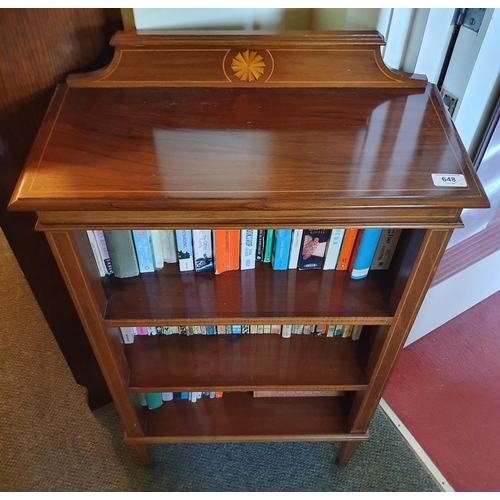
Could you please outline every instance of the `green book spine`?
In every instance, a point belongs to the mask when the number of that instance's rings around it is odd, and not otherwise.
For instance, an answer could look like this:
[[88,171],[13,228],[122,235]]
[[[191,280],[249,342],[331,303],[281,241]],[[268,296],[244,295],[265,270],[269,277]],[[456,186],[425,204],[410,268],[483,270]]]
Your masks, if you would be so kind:
[[273,243],[274,230],[272,229],[268,229],[267,232],[266,236],[265,249],[264,262],[268,263],[271,262]]
[[139,275],[139,268],[131,230],[104,230],[104,236],[115,277],[120,278],[125,278]]
[[150,410],[155,409],[161,406],[162,404],[162,394],[160,393],[145,393],[146,401],[147,401],[147,405]]

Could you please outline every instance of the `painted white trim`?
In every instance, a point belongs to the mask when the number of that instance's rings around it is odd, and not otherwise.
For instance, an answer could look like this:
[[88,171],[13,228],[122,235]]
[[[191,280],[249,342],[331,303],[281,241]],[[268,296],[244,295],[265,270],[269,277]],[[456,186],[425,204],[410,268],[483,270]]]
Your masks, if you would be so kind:
[[499,250],[471,266],[435,286],[430,288],[425,298],[406,342],[405,347],[439,327],[500,290],[500,250]]
[[397,70],[401,70],[406,51],[408,38],[411,30],[413,18],[413,13],[414,9],[410,8],[396,8],[392,10],[392,15],[390,18],[390,23],[386,30],[386,45],[383,57],[385,63],[390,67]]
[[434,480],[440,489],[445,492],[453,492],[455,491],[433,462],[407,428],[383,398],[381,399],[379,407],[380,406],[399,431],[417,457],[424,467]]

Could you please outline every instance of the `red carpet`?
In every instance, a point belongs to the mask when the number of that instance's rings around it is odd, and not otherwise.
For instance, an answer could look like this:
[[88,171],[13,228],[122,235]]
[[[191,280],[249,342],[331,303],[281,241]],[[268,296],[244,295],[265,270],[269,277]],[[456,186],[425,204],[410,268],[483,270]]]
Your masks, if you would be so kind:
[[401,354],[384,395],[384,399],[409,430],[454,489],[461,492],[500,491],[500,291],[404,349]]

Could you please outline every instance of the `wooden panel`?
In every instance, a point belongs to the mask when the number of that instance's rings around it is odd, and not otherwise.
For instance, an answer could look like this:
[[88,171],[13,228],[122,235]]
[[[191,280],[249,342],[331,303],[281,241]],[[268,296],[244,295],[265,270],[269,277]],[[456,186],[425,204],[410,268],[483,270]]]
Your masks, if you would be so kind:
[[254,323],[334,323],[391,324],[392,312],[388,302],[390,278],[386,271],[375,271],[363,280],[351,280],[347,271],[298,270],[274,271],[270,265],[257,262],[255,270],[225,272],[217,276],[212,273],[179,272],[178,264],[166,264],[163,270],[152,273],[145,273],[133,278],[121,279],[111,277],[102,280],[108,301],[105,317],[108,325],[118,326],[144,324],[148,325],[153,321],[162,321],[166,324],[181,325],[192,325]]
[[363,440],[368,438],[368,433],[350,434],[341,406],[341,398],[327,398],[323,397],[311,398],[305,397],[253,398],[252,393],[226,393],[222,398],[212,399],[203,398],[194,404],[188,401],[174,401],[163,404],[160,408],[145,412],[147,421],[147,432],[145,438],[136,438],[126,435],[125,441],[131,443],[180,442],[263,441],[298,441],[303,440],[312,441]]
[[173,32],[169,30],[156,33],[143,30],[136,32],[121,32],[114,37],[112,42],[116,49],[115,57],[111,65],[102,71],[89,75],[75,76],[69,80],[69,86],[94,86],[105,87],[128,86],[140,87],[169,86],[252,86],[275,86],[377,87],[423,87],[426,82],[422,79],[412,79],[400,72],[393,72],[386,67],[380,55],[380,46],[384,44],[382,37],[375,32],[309,32],[267,35],[263,34],[244,34],[240,32],[198,32],[195,38],[188,32]]
[[[217,211],[260,208],[271,213],[277,208],[275,204],[286,204],[288,212],[303,209],[369,206],[376,197],[378,205],[418,208],[445,207],[480,207],[486,205],[483,190],[451,123],[447,120],[434,87],[430,86],[426,90],[388,89],[235,89],[91,89],[77,88],[61,91],[49,115],[54,122],[46,142],[46,133],[41,133],[13,199],[12,208],[19,210],[117,210],[125,208],[139,210],[176,210],[199,207]],[[431,176],[435,172],[465,175],[467,187],[436,187]],[[300,102],[300,106],[290,106],[290,102]]]
[[2,206],[0,213],[1,226],[41,309],[64,355],[77,382],[88,388],[89,405],[94,408],[111,401],[104,381],[44,235],[33,231],[36,219],[32,214],[7,213],[5,209],[49,103],[56,84],[63,81],[68,72],[99,68],[108,62],[112,55],[108,42],[113,32],[122,27],[118,9],[38,9],[4,8],[0,10],[0,107],[1,111],[0,128],[0,165],[0,199]]
[[357,390],[366,388],[367,380],[362,363],[366,356],[364,349],[366,342],[348,339],[295,335],[287,339],[271,335],[240,335],[188,336],[178,335],[147,337],[136,336],[133,344],[125,346],[130,369],[129,390],[143,392],[211,391],[290,390]]

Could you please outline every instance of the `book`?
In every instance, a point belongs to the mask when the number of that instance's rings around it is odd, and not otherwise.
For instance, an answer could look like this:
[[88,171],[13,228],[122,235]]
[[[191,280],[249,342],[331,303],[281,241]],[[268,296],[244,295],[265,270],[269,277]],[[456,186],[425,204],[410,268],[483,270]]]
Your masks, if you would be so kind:
[[172,401],[173,399],[173,392],[163,392],[161,393],[162,401]]
[[358,229],[346,229],[345,232],[343,241],[338,260],[337,266],[336,270],[347,270],[358,231]]
[[219,274],[227,271],[240,269],[239,268],[240,236],[240,230],[222,229],[215,229],[214,234],[215,260],[215,274]]
[[332,229],[326,250],[324,263],[322,268],[325,270],[332,270],[336,269],[345,232],[345,229]]
[[150,230],[132,230],[133,239],[140,271],[142,273],[154,272],[155,268],[154,263],[153,252],[151,242],[151,237]]
[[165,263],[177,263],[177,257],[176,240],[174,230],[160,230],[160,239],[162,247],[162,252],[163,258]]
[[258,325],[250,325],[250,334],[257,334],[258,332]]
[[195,266],[196,272],[200,272],[213,269],[212,235],[212,230],[193,230],[192,232]]
[[335,328],[334,336],[340,336],[342,335],[343,325],[336,325]]
[[157,408],[161,406],[163,402],[162,399],[162,394],[161,392],[159,393],[145,393],[145,397],[147,402],[147,405],[148,409],[152,410]]
[[159,230],[150,230],[151,238],[151,244],[153,252],[154,265],[155,269],[162,269],[164,266],[164,260],[160,232]]
[[298,263],[301,247],[302,241],[303,229],[294,229],[292,233],[292,238],[290,252],[288,269],[297,269]]
[[281,325],[271,325],[271,334],[281,334]]
[[266,334],[270,334],[271,332],[271,325],[263,325],[263,333]]
[[273,249],[274,239],[274,230],[269,228],[266,232],[264,251],[264,257],[263,262],[267,263],[271,262]]
[[304,326],[305,325],[293,325],[292,328],[292,334],[302,334]]
[[254,269],[256,260],[257,236],[257,230],[251,230],[247,229],[245,230],[241,230],[241,237],[240,266],[240,270]]
[[352,333],[353,327],[353,325],[343,325],[342,330],[342,335],[340,335],[344,338],[350,337]]
[[126,344],[130,344],[134,342],[134,332],[132,327],[120,327],[120,330],[123,341]]
[[105,267],[100,255],[96,237],[93,231],[87,230],[87,234],[88,238],[94,257],[100,277],[105,277],[106,273]]
[[130,230],[105,230],[103,231],[108,251],[111,261],[115,278],[124,278],[139,276],[139,268],[134,245],[132,234]]
[[335,333],[336,325],[329,325],[328,328],[326,336],[329,337],[334,337],[335,335]]
[[148,335],[148,332],[147,327],[143,327],[142,326],[138,327],[135,327],[135,331],[137,335]]
[[316,230],[306,229],[303,231],[303,235],[298,265],[299,270],[312,269],[322,269],[324,257],[328,240],[330,234],[330,230]]
[[157,331],[156,327],[152,327],[148,326],[147,328],[146,326],[147,331],[147,335],[150,336],[157,335],[158,332]]
[[259,261],[263,261],[264,257],[265,246],[265,242],[266,230],[258,230],[257,235],[256,256],[256,260]]
[[217,325],[216,330],[217,328],[217,333],[218,335],[222,335],[226,334],[226,326],[224,325]]
[[373,259],[382,230],[381,228],[369,228],[358,231],[355,245],[353,249],[351,260],[348,267],[348,270],[352,279],[362,279],[367,276]]
[[286,270],[288,269],[291,241],[292,229],[279,229],[274,232],[274,246],[271,259],[272,266],[274,270]]
[[210,325],[211,326],[206,326],[206,335],[216,335],[217,333],[217,331],[216,326]]
[[282,328],[281,333],[283,338],[289,338],[291,337],[292,329],[292,325],[283,325]]
[[242,334],[242,326],[240,325],[230,325],[232,326],[232,330],[231,333],[234,334]]
[[351,334],[351,339],[354,340],[358,340],[360,337],[361,332],[363,328],[363,325],[354,325]]
[[242,325],[242,334],[250,334],[250,325]]
[[113,274],[112,264],[111,261],[104,236],[103,230],[94,230],[94,232],[99,252],[101,259],[104,264],[105,269],[105,273],[109,275]]
[[389,268],[393,255],[401,234],[402,230],[393,228],[384,228],[382,231],[370,268],[372,270],[385,270]]
[[180,271],[189,271],[194,270],[193,250],[192,241],[192,230],[176,230],[177,254],[179,266]]

